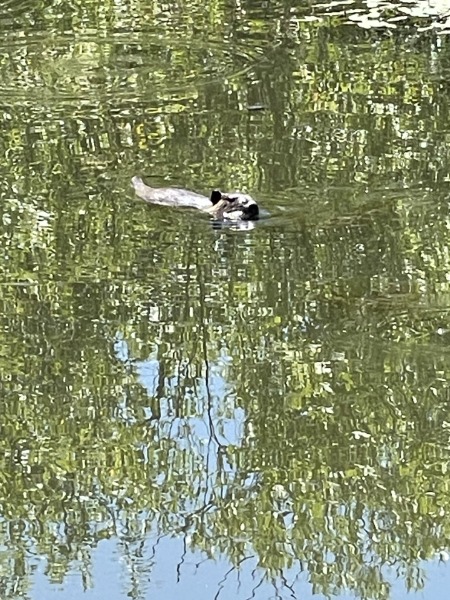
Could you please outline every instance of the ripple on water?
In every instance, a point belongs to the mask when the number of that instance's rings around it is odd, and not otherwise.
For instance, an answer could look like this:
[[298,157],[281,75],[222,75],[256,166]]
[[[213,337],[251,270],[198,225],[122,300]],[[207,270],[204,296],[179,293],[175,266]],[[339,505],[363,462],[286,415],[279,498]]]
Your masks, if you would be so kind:
[[211,36],[205,36],[192,22],[196,20],[183,14],[176,17],[172,12],[152,14],[149,7],[149,16],[143,21],[138,19],[135,12],[118,10],[108,17],[99,13],[93,23],[92,1],[71,13],[58,15],[56,5],[45,12],[35,10],[30,3],[9,3],[0,20],[0,29],[4,33],[0,45],[0,81],[3,107],[31,105],[50,107],[62,103],[78,107],[81,101],[108,103],[144,101],[159,107],[195,98],[199,87],[219,81],[229,80],[242,74],[263,58],[262,50],[235,32],[212,29]]

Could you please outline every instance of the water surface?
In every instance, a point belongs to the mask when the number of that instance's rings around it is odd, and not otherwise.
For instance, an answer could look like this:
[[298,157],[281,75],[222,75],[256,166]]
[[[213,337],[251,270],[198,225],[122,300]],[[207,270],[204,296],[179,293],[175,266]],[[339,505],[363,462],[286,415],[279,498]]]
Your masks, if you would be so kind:
[[[1,147],[0,373],[1,389],[0,596],[5,599],[134,598],[288,598],[441,599],[449,582],[449,308],[449,52],[446,2],[319,2],[170,3],[87,1],[5,2],[0,20]],[[248,232],[214,228],[205,214],[148,206],[133,195],[129,180],[137,173],[154,185],[177,185],[208,193],[211,188],[242,189],[256,197],[270,216]]]

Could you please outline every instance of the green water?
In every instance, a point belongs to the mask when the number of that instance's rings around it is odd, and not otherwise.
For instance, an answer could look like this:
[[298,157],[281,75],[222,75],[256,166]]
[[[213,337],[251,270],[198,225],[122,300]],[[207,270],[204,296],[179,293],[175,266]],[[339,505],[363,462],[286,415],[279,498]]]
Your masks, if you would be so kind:
[[[446,3],[400,2],[237,2],[181,0],[175,4],[132,0],[12,1],[2,3],[0,22],[0,387],[0,597],[6,600],[139,599],[355,598],[383,600],[444,599],[450,576],[446,563],[450,549],[450,210],[450,42],[447,35]],[[137,173],[154,185],[179,186],[206,193],[213,188],[246,190],[271,215],[249,230],[217,229],[200,213],[147,205],[133,195],[129,180]]]

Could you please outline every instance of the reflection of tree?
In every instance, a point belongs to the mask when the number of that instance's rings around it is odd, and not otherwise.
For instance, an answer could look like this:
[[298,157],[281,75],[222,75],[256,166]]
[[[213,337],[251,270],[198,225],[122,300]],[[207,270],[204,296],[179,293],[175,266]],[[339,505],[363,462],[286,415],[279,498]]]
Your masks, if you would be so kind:
[[[433,352],[428,356],[410,339],[419,328],[426,335],[429,319],[409,295],[402,296],[401,310],[410,305],[410,322],[397,325],[404,349],[382,342],[382,334],[393,331],[385,316],[396,314],[396,296],[359,297],[351,281],[335,289],[330,285],[314,286],[317,271],[326,272],[333,256],[311,252],[323,244],[305,236],[304,250],[279,242],[279,232],[269,244],[245,250],[235,237],[221,237],[223,256],[199,240],[193,227],[183,246],[169,246],[153,265],[152,281],[131,287],[114,283],[61,285],[13,288],[3,314],[18,316],[6,320],[10,348],[27,348],[26,363],[3,361],[3,373],[12,373],[10,383],[2,376],[5,405],[2,421],[4,453],[11,461],[5,475],[2,514],[9,519],[36,522],[6,544],[10,549],[32,537],[40,553],[48,556],[50,577],[59,581],[76,557],[85,556],[85,572],[89,573],[89,548],[104,537],[119,536],[125,553],[137,552],[155,523],[161,535],[177,533],[205,552],[213,545],[237,565],[253,554],[273,576],[299,564],[308,569],[317,589],[329,594],[351,584],[361,595],[385,598],[387,587],[380,574],[384,563],[395,561],[410,573],[417,557],[428,557],[443,544],[436,528],[446,530],[445,504],[447,479],[441,470],[448,456],[440,424],[446,415],[445,356],[439,364]],[[248,436],[235,446],[213,441],[236,398],[248,414]],[[161,369],[157,397],[151,400],[136,378],[133,357],[144,356],[154,348]],[[206,387],[206,360],[211,371],[234,383],[232,394],[221,397]],[[115,358],[113,343],[117,329],[129,343],[129,357],[122,363]],[[211,428],[206,452],[191,423],[205,417]],[[166,404],[169,408],[150,423],[143,418],[149,402]],[[276,264],[284,266],[285,290],[275,285]],[[345,238],[336,234],[336,251],[340,244],[353,244],[350,230]],[[135,587],[145,567],[135,559]],[[251,300],[252,281],[258,282],[258,305]],[[230,365],[220,365],[219,352],[234,359]],[[150,306],[158,307],[158,320],[152,323]],[[379,338],[378,346],[366,337],[371,330]],[[273,277],[264,278],[260,270],[274,271]],[[25,550],[20,570],[26,573]],[[377,238],[376,227],[367,239]]]

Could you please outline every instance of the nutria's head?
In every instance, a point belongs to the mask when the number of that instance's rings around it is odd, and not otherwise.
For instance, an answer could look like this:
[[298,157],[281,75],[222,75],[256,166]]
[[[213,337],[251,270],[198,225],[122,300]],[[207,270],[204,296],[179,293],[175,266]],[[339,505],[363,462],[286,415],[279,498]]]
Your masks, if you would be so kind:
[[214,190],[211,194],[211,201],[213,205],[210,211],[212,215],[219,219],[224,219],[236,221],[241,220],[256,220],[259,216],[259,207],[255,200],[248,195],[237,192],[235,193],[222,193],[218,190]]

